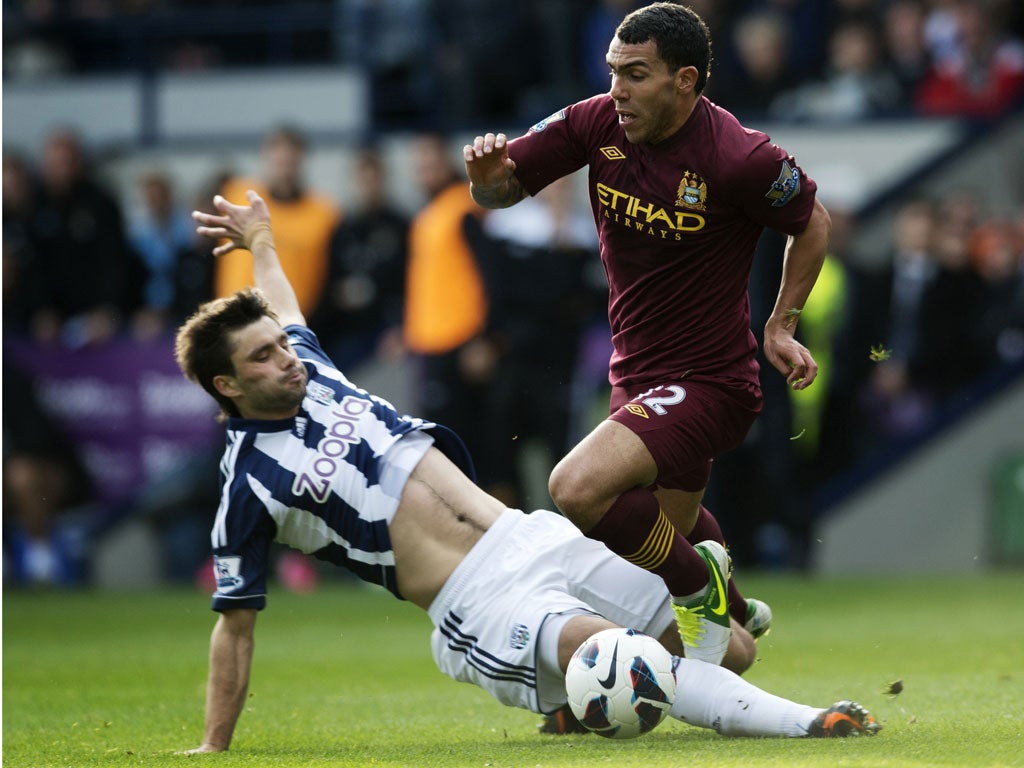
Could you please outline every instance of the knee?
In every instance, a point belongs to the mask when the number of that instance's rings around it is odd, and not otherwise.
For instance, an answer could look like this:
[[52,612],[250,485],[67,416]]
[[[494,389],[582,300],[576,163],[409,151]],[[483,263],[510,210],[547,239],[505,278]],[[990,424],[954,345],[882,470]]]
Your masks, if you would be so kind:
[[604,510],[602,506],[604,501],[597,490],[595,481],[575,463],[563,460],[554,469],[550,475],[548,487],[549,493],[557,508],[568,518],[584,531],[596,524]]

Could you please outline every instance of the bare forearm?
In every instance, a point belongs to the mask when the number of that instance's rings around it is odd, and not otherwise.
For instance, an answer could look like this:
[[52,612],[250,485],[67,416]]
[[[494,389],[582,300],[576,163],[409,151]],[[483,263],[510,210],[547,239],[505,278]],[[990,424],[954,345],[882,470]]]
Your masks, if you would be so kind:
[[245,703],[249,682],[254,642],[251,634],[239,634],[231,631],[222,618],[214,629],[211,639],[206,705],[206,716],[203,746],[217,750],[226,750],[230,745],[235,727]]
[[280,263],[269,224],[258,222],[246,228],[246,242],[252,254],[254,283],[265,295],[277,314],[282,325],[297,324],[304,324],[304,319],[295,293]]
[[795,338],[796,328],[800,315],[816,281],[825,257],[831,223],[827,211],[817,202],[805,232],[789,239],[785,253],[781,285],[773,312],[765,325],[763,350],[766,358],[786,379],[788,384],[798,391],[810,386],[816,378],[818,367],[810,351]]
[[526,192],[515,176],[511,175],[505,182],[497,185],[487,186],[471,184],[471,194],[477,204],[484,208],[491,209],[507,208],[523,200],[526,196]]
[[794,325],[812,290],[820,272],[826,253],[831,226],[830,218],[824,208],[817,203],[815,211],[805,231],[799,235],[790,238],[787,244],[779,293],[772,315],[772,321],[780,321],[787,326]]

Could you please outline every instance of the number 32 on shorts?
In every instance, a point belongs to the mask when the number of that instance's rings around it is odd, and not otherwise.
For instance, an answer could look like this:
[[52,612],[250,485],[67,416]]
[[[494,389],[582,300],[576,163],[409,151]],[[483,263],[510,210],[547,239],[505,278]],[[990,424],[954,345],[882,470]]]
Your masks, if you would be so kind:
[[[642,404],[658,415],[665,416],[668,412],[665,406],[677,405],[686,398],[686,392],[684,388],[678,385],[661,385],[653,388],[635,397],[630,405]],[[646,417],[646,413],[639,413],[628,405],[627,409],[635,413]]]

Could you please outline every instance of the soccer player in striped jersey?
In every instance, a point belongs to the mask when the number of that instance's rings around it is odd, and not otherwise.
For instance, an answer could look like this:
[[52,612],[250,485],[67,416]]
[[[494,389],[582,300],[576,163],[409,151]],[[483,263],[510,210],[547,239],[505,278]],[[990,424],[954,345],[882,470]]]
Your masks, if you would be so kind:
[[786,152],[702,95],[711,64],[711,36],[701,17],[685,6],[661,1],[629,13],[618,27],[605,57],[610,71],[610,91],[563,108],[509,143],[504,134],[478,136],[463,151],[474,199],[485,208],[507,207],[587,165],[589,196],[609,285],[608,313],[612,335],[610,415],[557,464],[548,483],[554,503],[587,534],[628,560],[662,577],[672,596],[687,655],[717,664],[728,649],[732,618],[761,634],[771,620],[765,603],[744,599],[729,576],[729,561],[718,522],[701,503],[714,458],[740,445],[761,409],[762,400],[747,288],[757,242],[765,226],[789,235],[778,299],[764,330],[764,355],[795,390],[812,384],[818,368],[809,351],[794,338],[798,317],[820,270],[830,229],[830,216],[815,196],[816,185]]
[[[564,674],[570,655],[590,634],[612,626],[630,626],[658,638],[676,655],[683,654],[668,595],[660,579],[620,558],[558,514],[542,510],[529,514],[509,509],[471,482],[471,464],[457,436],[437,424],[398,414],[388,403],[356,387],[331,363],[308,328],[276,255],[266,204],[251,190],[245,207],[215,197],[216,214],[195,213],[199,233],[225,242],[214,249],[215,256],[239,246],[252,252],[256,287],[204,304],[179,330],[175,352],[183,373],[217,399],[226,422],[227,442],[221,466],[222,494],[212,534],[217,585],[212,608],[220,614],[211,636],[205,731],[201,745],[190,752],[214,752],[228,749],[245,700],[250,675],[256,614],[265,607],[268,550],[275,540],[346,568],[426,610],[433,621],[432,648],[437,666],[450,677],[479,685],[504,704],[550,715],[566,705]],[[682,721],[730,735],[827,736],[873,733],[879,727],[863,707],[845,700],[825,709],[798,704],[762,691],[723,667],[680,657],[676,664],[677,691],[671,714]],[[753,662],[753,640],[739,627],[724,662],[740,672]]]

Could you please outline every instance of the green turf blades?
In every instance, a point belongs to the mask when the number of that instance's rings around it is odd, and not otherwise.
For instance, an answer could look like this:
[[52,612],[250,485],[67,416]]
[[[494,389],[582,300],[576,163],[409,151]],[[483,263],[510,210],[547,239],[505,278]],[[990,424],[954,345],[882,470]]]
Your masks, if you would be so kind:
[[[429,647],[430,622],[422,612],[375,589],[329,584],[311,595],[297,596],[272,587],[268,609],[259,617],[251,692],[229,754],[184,759],[173,752],[196,746],[201,740],[208,643],[214,620],[207,596],[187,590],[153,593],[5,592],[3,612],[3,768],[162,766],[204,765],[291,768],[318,766],[600,766],[676,767],[681,761],[706,768],[750,765],[805,768],[840,764],[859,768],[916,766],[1020,766],[1021,704],[1024,699],[1024,613],[1002,610],[1018,601],[1022,573],[957,577],[811,579],[804,577],[763,577],[744,572],[744,589],[769,602],[787,631],[760,640],[765,659],[746,674],[754,684],[780,695],[825,708],[842,697],[862,702],[886,727],[877,738],[845,740],[729,739],[670,720],[634,742],[542,736],[536,730],[538,716],[499,705],[478,689],[445,679],[432,664]],[[948,623],[948,605],[958,605],[958,622]],[[899,695],[888,692],[894,679],[903,682]]]

